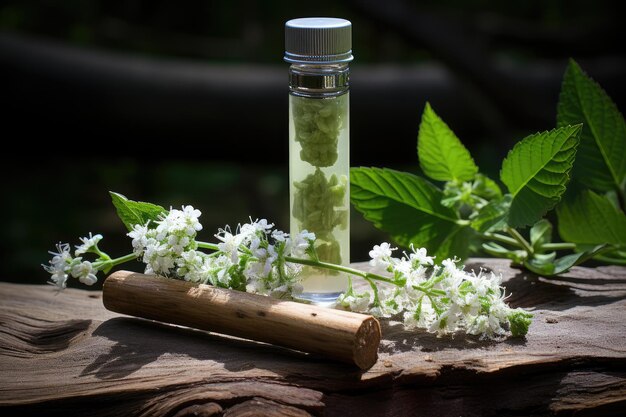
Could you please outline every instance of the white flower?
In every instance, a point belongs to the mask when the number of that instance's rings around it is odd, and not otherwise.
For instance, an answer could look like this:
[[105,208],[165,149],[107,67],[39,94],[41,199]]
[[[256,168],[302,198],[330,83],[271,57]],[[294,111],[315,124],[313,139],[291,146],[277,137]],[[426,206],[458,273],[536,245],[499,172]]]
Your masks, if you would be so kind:
[[167,244],[170,246],[170,250],[175,254],[180,256],[184,251],[186,247],[190,242],[189,237],[185,235],[184,236],[170,235],[167,240]]
[[88,285],[92,285],[96,283],[97,279],[96,274],[97,270],[93,268],[92,263],[88,261],[84,261],[75,265],[71,269],[71,274],[74,278],[78,278],[81,283]]
[[278,242],[285,242],[285,241],[289,236],[289,234],[279,230],[274,230],[271,235],[274,240]]
[[433,265],[433,257],[427,255],[427,250],[424,248],[415,248],[412,242],[410,246],[413,252],[409,255],[411,262],[416,262],[420,265]]
[[246,286],[246,292],[255,293],[264,293],[264,285],[262,281],[254,279],[250,280],[249,280]]
[[202,226],[198,220],[201,215],[201,211],[193,208],[190,204],[189,206],[183,206],[183,212],[186,224],[194,229],[195,232],[202,230]]
[[395,288],[385,288],[379,291],[379,300],[381,304],[381,311],[384,317],[389,317],[397,314],[404,309],[404,298],[402,292]]
[[458,270],[455,260],[451,259],[445,259],[442,263],[443,266],[446,272],[452,275],[452,274],[456,274]]
[[206,254],[192,250],[180,253],[180,257],[175,260],[176,264],[178,267],[176,273],[186,281],[197,282],[202,282],[205,274],[203,274],[203,268]]
[[244,272],[247,277],[253,279],[265,277],[269,275],[274,265],[274,263],[278,258],[278,254],[273,245],[267,245],[267,248],[259,247],[261,239],[255,238],[250,247],[252,253],[256,259],[256,261],[250,261],[245,271]]
[[50,265],[42,265],[47,272],[51,274],[50,283],[58,287],[58,289],[65,289],[68,276],[67,272],[71,269],[71,265],[73,261],[70,251],[70,245],[66,243],[58,243],[56,246],[57,252],[50,251],[49,253],[54,256],[49,262]]
[[487,332],[489,328],[488,318],[482,314],[477,316],[472,316],[468,317],[467,322],[466,330],[468,334],[477,335],[483,334]]
[[264,273],[266,275],[268,275],[274,262],[278,259],[278,254],[274,246],[272,245],[268,245],[267,248],[267,256],[265,264]]
[[473,316],[477,314],[481,306],[479,298],[477,294],[473,292],[468,292],[459,302],[459,306],[463,314],[467,316]]
[[76,256],[86,253],[90,251],[97,246],[98,242],[104,237],[100,234],[96,234],[94,237],[91,232],[90,232],[88,237],[80,237],[82,244],[76,246],[75,255]]
[[209,263],[211,270],[212,274],[216,283],[220,283],[224,286],[228,287],[230,283],[231,279],[229,272],[229,270],[233,264],[228,256],[224,255],[219,255],[218,257],[210,258],[213,260]]
[[134,255],[140,256],[144,251],[147,245],[148,233],[149,232],[148,225],[149,223],[145,225],[136,224],[131,231],[126,235],[132,238],[132,244],[134,251]]
[[233,263],[237,263],[239,258],[239,246],[242,242],[245,236],[241,234],[232,234],[228,227],[224,229],[220,229],[219,233],[214,236],[222,242],[218,244],[219,250],[224,253],[228,255]]
[[393,263],[393,270],[399,272],[406,280],[405,288],[411,288],[418,285],[422,284],[426,279],[426,274],[425,276],[426,269],[421,266],[415,267],[413,263],[405,258],[403,258]]
[[259,219],[243,225],[239,228],[241,229],[240,233],[255,235],[260,232],[264,234],[268,233],[272,229],[274,225],[273,223],[269,223],[266,219]]
[[371,301],[371,296],[369,292],[365,292],[360,294],[342,295],[338,300],[338,303],[343,306],[348,308],[352,311],[359,312],[366,312]]
[[458,259],[447,259],[442,262],[443,267],[443,272],[446,276],[455,280],[467,280],[469,275],[468,273],[464,271],[462,266],[458,268],[456,264],[458,261]]
[[181,236],[186,235],[190,237],[195,237],[198,231],[202,230],[202,226],[198,219],[202,213],[198,210],[193,208],[193,206],[183,206],[183,210],[170,209],[168,213],[163,219],[156,222],[158,225],[156,229],[156,238],[159,240],[165,240],[169,234],[173,234]]
[[291,256],[298,258],[303,258],[307,257],[306,252],[312,242],[314,242],[316,238],[315,234],[306,230],[302,230],[302,231],[295,235],[291,240],[286,243],[287,249]]
[[448,311],[441,314],[433,320],[427,330],[432,333],[436,333],[440,336],[444,334],[448,331],[454,331],[455,329],[454,323],[457,322],[450,315]]
[[168,246],[166,243],[162,243],[154,238],[147,238],[146,245],[143,255],[143,262],[146,263],[146,267],[145,274],[156,274],[169,275],[170,271],[175,265],[175,259]]
[[461,302],[463,298],[459,288],[464,281],[463,276],[458,274],[454,274],[456,275],[450,277],[446,280],[445,285],[442,289],[445,291],[451,303],[457,303]]
[[204,260],[203,256],[195,253],[189,253],[197,248],[195,237],[198,231],[203,229],[198,219],[202,213],[191,206],[183,206],[182,210],[172,209],[159,220],[155,222],[156,228],[149,228],[150,221],[144,225],[135,225],[128,235],[132,240],[134,255],[143,256],[142,260],[146,265],[145,273],[168,275],[172,273],[174,268],[177,275],[187,280],[197,282],[205,280],[202,270]]
[[369,264],[378,270],[386,270],[391,264],[390,260],[392,253],[396,248],[392,248],[389,243],[384,242],[379,245],[375,245],[371,251],[368,253],[371,258]]

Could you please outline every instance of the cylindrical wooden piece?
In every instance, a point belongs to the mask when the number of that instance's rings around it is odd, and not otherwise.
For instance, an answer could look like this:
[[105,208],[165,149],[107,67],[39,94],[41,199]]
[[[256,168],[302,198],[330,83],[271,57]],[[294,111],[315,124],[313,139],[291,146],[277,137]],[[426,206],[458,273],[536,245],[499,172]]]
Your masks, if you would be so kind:
[[269,297],[193,283],[125,271],[117,271],[106,279],[103,286],[103,302],[105,307],[114,312],[270,343],[306,352],[315,353],[355,365],[362,369],[369,369],[376,361],[381,334],[379,322],[371,316],[294,302],[277,300]]

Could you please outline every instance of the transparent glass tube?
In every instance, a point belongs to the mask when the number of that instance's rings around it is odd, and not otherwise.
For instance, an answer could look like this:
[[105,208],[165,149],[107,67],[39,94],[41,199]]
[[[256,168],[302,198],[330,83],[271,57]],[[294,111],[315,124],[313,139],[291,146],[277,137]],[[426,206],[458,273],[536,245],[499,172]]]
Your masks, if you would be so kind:
[[[349,97],[347,85],[347,65],[309,67],[292,65],[292,70],[299,71],[301,76],[292,77],[289,111],[290,193],[290,226],[292,235],[303,230],[316,233],[316,251],[321,261],[347,265],[350,261],[349,200]],[[304,297],[318,304],[332,303],[348,287],[346,274],[306,266],[303,272]],[[301,77],[302,71],[308,72],[307,76]],[[315,80],[315,70],[319,75],[319,79]],[[344,83],[339,77],[345,77]]]

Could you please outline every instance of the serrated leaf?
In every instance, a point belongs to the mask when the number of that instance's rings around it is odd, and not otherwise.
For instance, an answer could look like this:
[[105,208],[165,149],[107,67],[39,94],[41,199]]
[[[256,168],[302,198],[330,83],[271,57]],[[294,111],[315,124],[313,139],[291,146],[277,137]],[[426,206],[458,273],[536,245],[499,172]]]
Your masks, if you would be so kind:
[[605,197],[601,196],[590,190],[585,190],[572,200],[565,200],[557,207],[558,225],[559,234],[563,240],[581,245],[596,245],[606,243],[616,245],[626,245],[626,214],[613,205],[611,201]]
[[422,170],[430,178],[441,181],[470,181],[479,170],[469,152],[449,127],[434,111],[427,101],[423,114],[418,135],[418,156]]
[[552,232],[553,228],[551,223],[546,219],[541,219],[531,227],[530,232],[530,242],[534,249],[537,251],[542,244],[551,242],[552,238]]
[[626,124],[623,117],[612,100],[600,86],[585,73],[575,61],[570,61],[564,77],[557,109],[557,126],[563,126],[583,123],[578,154],[573,173],[574,178],[581,183],[593,189],[600,191],[608,191],[623,187],[626,177]]
[[556,205],[564,192],[569,179],[568,175],[572,167],[578,143],[578,136],[581,125],[563,127],[531,135],[516,144],[504,160],[500,174],[502,182],[506,185],[513,198],[508,217],[508,224],[513,227],[522,227],[534,224]]
[[512,199],[511,194],[506,194],[505,196],[491,201],[479,210],[478,214],[471,220],[471,227],[481,233],[503,230],[507,225],[507,219]]
[[149,221],[153,222],[159,219],[160,216],[168,212],[161,206],[150,203],[130,200],[121,194],[113,192],[110,192],[112,202],[115,207],[119,217],[128,230],[132,230],[135,224],[145,224]]
[[408,247],[411,242],[419,247],[426,247],[428,251],[442,260],[446,258],[455,256],[463,258],[467,257],[469,246],[469,240],[473,235],[473,231],[457,215],[456,211],[441,205],[442,192],[428,181],[414,175],[389,169],[369,168],[351,168],[351,201],[358,211],[378,228],[388,233],[397,244]]

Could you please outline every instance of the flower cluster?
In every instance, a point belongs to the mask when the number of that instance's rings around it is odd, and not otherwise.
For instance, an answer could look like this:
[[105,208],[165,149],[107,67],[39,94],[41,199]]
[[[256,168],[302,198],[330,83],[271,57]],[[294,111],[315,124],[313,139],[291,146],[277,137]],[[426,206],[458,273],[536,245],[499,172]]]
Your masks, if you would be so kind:
[[135,225],[128,235],[132,240],[134,254],[146,264],[145,274],[171,275],[173,269],[177,267],[182,268],[187,261],[195,262],[193,255],[197,246],[195,239],[197,232],[203,229],[198,219],[201,212],[190,206],[183,206],[182,210],[171,210],[163,218],[152,223],[140,224]]
[[134,254],[146,264],[145,274],[158,274],[200,283],[264,294],[296,294],[301,292],[301,286],[297,280],[301,266],[286,261],[286,257],[305,258],[315,239],[314,235],[305,231],[292,238],[284,232],[272,229],[274,225],[263,219],[240,225],[233,231],[227,226],[215,235],[219,242],[217,245],[204,244],[204,248],[217,250],[210,254],[199,251],[199,244],[196,240],[197,232],[203,228],[198,220],[201,212],[189,205],[180,210],[172,209],[161,219],[152,224],[136,225],[128,235],[132,240]]
[[105,260],[109,258],[99,250],[98,243],[103,237],[99,234],[93,235],[90,233],[88,237],[79,238],[83,244],[77,245],[73,256],[70,245],[66,243],[58,243],[56,246],[56,252],[52,251],[48,252],[54,257],[49,261],[49,265],[42,265],[45,270],[51,274],[50,283],[54,285],[59,289],[65,289],[68,277],[71,276],[78,279],[82,283],[88,285],[92,285],[97,282],[96,274],[102,265],[102,261],[93,263],[83,259],[82,255],[92,252],[100,255],[100,260]]
[[[132,240],[133,253],[113,260],[97,246],[103,236],[90,234],[82,239],[72,255],[70,245],[59,243],[48,265],[42,267],[51,274],[50,283],[61,289],[65,288],[70,275],[91,286],[97,281],[96,273],[101,270],[106,273],[114,266],[137,258],[146,264],[145,273],[277,297],[296,296],[301,292],[300,273],[303,265],[312,265],[363,277],[370,285],[372,290],[359,293],[351,285],[337,303],[354,311],[365,312],[381,317],[403,315],[405,325],[410,328],[422,328],[441,334],[463,330],[468,333],[491,338],[503,335],[508,328],[514,336],[526,334],[532,315],[522,310],[508,307],[500,279],[492,273],[468,273],[452,259],[443,260],[442,266],[436,265],[425,249],[411,247],[411,251],[398,258],[393,256],[394,248],[388,243],[377,244],[370,252],[372,273],[320,261],[315,247],[316,235],[305,230],[293,236],[276,229],[264,219],[252,221],[238,226],[234,231],[227,226],[214,235],[218,244],[196,241],[197,234],[202,228],[199,219],[201,212],[191,206],[183,206],[181,210],[173,209],[164,212],[143,224],[134,225],[128,235]],[[93,262],[83,258],[89,252],[98,256]]]
[[348,290],[339,300],[340,304],[354,311],[368,312],[377,316],[388,317],[402,314],[406,328],[423,328],[441,335],[447,333],[462,330],[469,334],[480,335],[484,338],[491,338],[503,335],[508,327],[514,336],[526,334],[532,315],[520,309],[512,309],[505,302],[506,298],[498,276],[484,271],[468,273],[461,267],[457,267],[455,260],[449,259],[443,261],[441,266],[433,264],[433,258],[427,255],[425,248],[415,249],[399,258],[391,256],[394,250],[387,242],[374,247],[370,254],[371,259],[370,264],[377,273],[390,273],[393,277],[386,281],[391,285],[380,288],[376,284],[372,286],[372,292],[357,293],[351,285]]

